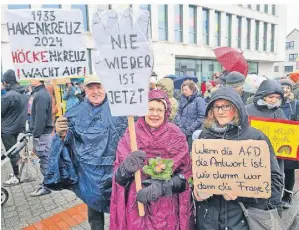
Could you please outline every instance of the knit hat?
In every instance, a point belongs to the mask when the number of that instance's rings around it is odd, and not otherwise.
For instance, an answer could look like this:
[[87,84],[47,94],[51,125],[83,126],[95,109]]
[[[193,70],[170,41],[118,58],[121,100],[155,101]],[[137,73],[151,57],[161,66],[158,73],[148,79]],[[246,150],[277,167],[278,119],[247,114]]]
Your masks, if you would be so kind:
[[289,75],[290,79],[296,83],[299,82],[299,72],[294,72]]
[[2,81],[12,85],[17,83],[16,78],[15,71],[11,69],[8,70],[4,73],[2,77]]
[[281,79],[280,82],[281,85],[284,86],[282,85],[289,86],[291,89],[292,91],[293,87],[293,82],[291,80],[287,79]]
[[245,83],[245,79],[244,75],[238,72],[234,71],[229,73],[228,73],[226,77],[226,85],[229,86],[233,87],[234,88],[241,86]]
[[224,86],[226,82],[225,76],[224,75],[220,75],[220,77],[218,77],[215,81],[216,84],[219,84]]

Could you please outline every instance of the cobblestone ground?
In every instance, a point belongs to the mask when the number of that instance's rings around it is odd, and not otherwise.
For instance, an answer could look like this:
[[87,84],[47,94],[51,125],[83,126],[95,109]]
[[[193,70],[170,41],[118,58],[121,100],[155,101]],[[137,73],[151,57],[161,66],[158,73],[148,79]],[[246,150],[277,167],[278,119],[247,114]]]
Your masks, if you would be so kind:
[[[19,230],[25,227],[33,224],[70,208],[74,206],[82,203],[82,201],[72,192],[66,190],[54,192],[50,194],[39,197],[30,197],[30,193],[37,189],[39,186],[39,184],[42,180],[42,176],[40,173],[37,180],[32,182],[22,183],[18,185],[11,187],[5,187],[9,193],[9,198],[7,202],[1,209],[1,229],[8,230]],[[9,162],[1,169],[1,182],[5,181],[8,177],[8,175],[12,173],[12,169]],[[74,227],[71,229],[90,229],[88,222],[84,220],[81,224]],[[109,216],[105,215],[106,223],[105,229],[108,229]]]
[[[40,173],[36,181],[25,183],[11,187],[6,187],[10,196],[6,204],[1,209],[1,228],[7,230],[19,230],[61,212],[71,208],[79,204],[82,204],[82,201],[76,197],[74,193],[66,190],[57,192],[52,192],[51,194],[40,197],[30,197],[30,193],[39,187],[39,183],[43,180]],[[290,230],[299,230],[299,192],[297,192],[294,198],[294,203],[291,209],[284,211],[283,216],[287,225]],[[7,179],[9,174],[13,172],[9,162],[3,167],[1,169],[1,178],[2,182]],[[90,229],[87,220],[71,228],[72,230],[86,229]],[[295,188],[299,191],[299,169],[296,172],[296,183]],[[105,229],[108,229],[109,223],[109,215],[105,215]],[[291,227],[290,223],[294,223]]]

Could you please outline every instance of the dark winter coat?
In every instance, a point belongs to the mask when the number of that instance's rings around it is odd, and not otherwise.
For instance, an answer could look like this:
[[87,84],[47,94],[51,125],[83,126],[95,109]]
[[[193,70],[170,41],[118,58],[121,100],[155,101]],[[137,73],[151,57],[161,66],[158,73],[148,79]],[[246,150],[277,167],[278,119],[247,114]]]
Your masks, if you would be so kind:
[[[228,87],[224,87],[217,90],[213,95],[210,102],[207,107],[206,113],[206,117],[213,104],[218,99],[224,99],[230,101],[235,105],[239,112],[240,122],[238,126],[232,126],[223,134],[217,133],[210,129],[204,128],[199,138],[208,139],[244,140],[252,139],[253,140],[264,140],[268,143],[270,152],[271,178],[271,193],[270,202],[277,207],[281,207],[281,196],[283,188],[283,176],[280,170],[271,144],[268,138],[263,133],[256,129],[249,126],[248,120],[248,116],[241,98],[234,90]],[[248,230],[248,226],[240,206],[237,201],[243,202],[246,207],[252,207],[262,209],[267,209],[268,199],[263,199],[240,197],[233,201],[226,201],[221,195],[214,195],[203,202],[196,202],[196,208],[197,230],[218,230],[226,229],[237,230]]]
[[[108,102],[106,97],[103,103],[98,106],[93,106],[87,99],[68,110],[64,116],[69,120],[69,128],[67,134],[63,142],[56,134],[53,141],[50,158],[56,156],[55,151],[61,151],[67,149],[68,153],[72,155],[72,162],[77,173],[78,181],[71,189],[75,192],[77,196],[85,202],[87,206],[99,212],[109,212],[112,182],[113,166],[115,159],[115,155],[118,142],[127,127],[127,117],[112,117]],[[53,179],[49,178],[47,184],[59,183],[62,179],[59,171],[51,170],[50,174],[54,172]],[[49,165],[49,169],[59,168],[57,161],[53,160]],[[70,178],[74,178],[72,174],[68,174]]]
[[206,105],[205,101],[202,97],[198,92],[199,91],[195,91],[191,97],[187,97],[182,94],[179,102],[179,106],[176,117],[175,122],[177,125],[182,131],[186,136],[191,136],[192,134],[195,130],[200,128],[203,122],[205,109],[206,109]]
[[31,111],[30,130],[32,131],[33,137],[38,138],[43,134],[48,134],[52,133],[53,129],[52,112],[52,98],[48,91],[47,90],[44,85],[40,85],[40,86],[35,87],[32,93],[34,98],[32,104]]
[[27,117],[28,105],[28,98],[25,94],[25,87],[15,85],[6,88],[6,93],[1,96],[1,133],[14,135],[25,131],[25,126]]
[[[253,103],[251,104],[246,105],[246,109],[248,113],[249,116],[263,117],[266,118],[283,119],[287,119],[283,112],[280,108],[269,109],[265,106],[258,105],[257,102],[260,99],[264,100],[264,97],[268,95],[273,93],[281,95],[281,98],[284,98],[284,96],[281,85],[276,81],[274,80],[266,80],[261,83],[261,84],[253,98]],[[284,104],[284,100],[282,104],[283,106]]]

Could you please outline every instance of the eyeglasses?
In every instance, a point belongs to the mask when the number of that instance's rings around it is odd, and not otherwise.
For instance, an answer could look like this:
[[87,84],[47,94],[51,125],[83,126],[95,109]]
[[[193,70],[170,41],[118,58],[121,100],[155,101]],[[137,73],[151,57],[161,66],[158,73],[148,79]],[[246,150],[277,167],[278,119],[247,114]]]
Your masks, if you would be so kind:
[[213,107],[212,108],[214,112],[219,112],[220,109],[222,109],[222,111],[230,111],[232,107],[232,104],[226,104],[228,105],[216,106],[218,105],[213,105]]
[[149,108],[149,112],[150,114],[154,114],[155,112],[159,115],[164,114],[165,110],[163,109],[161,109]]

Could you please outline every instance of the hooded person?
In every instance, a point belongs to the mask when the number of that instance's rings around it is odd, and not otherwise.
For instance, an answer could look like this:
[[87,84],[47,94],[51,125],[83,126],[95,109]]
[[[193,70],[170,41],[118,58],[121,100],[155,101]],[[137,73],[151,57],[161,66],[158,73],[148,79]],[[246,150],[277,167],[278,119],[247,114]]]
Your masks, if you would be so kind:
[[[286,103],[285,104],[281,106],[281,108],[288,119],[288,120],[299,121],[299,100],[295,100],[294,95],[292,91],[294,85],[292,81],[288,79],[284,79],[280,81],[284,92],[284,97],[286,101]],[[295,169],[299,169],[299,161],[288,160],[284,160],[285,187],[284,194],[282,198],[283,206],[285,208],[290,208],[292,203],[292,199],[293,191],[295,183]]]
[[192,142],[192,135],[194,131],[200,128],[203,122],[205,107],[206,109],[206,103],[199,91],[195,83],[191,80],[187,80],[183,82],[181,88],[182,94],[179,102],[179,106],[175,121],[177,125],[186,136],[188,142],[189,150],[191,150]]
[[200,134],[199,139],[210,139],[241,140],[263,140],[267,142],[270,152],[271,178],[271,197],[268,199],[263,199],[240,197],[235,196],[233,192],[222,195],[214,195],[206,194],[194,187],[194,194],[196,198],[196,230],[221,230],[225,229],[248,230],[249,228],[243,212],[238,202],[242,202],[247,209],[251,207],[266,210],[269,208],[269,201],[277,208],[281,209],[281,197],[283,186],[283,177],[278,165],[272,146],[269,140],[261,131],[249,126],[248,117],[245,107],[239,94],[230,87],[222,87],[213,94],[205,112],[206,119],[204,123]]
[[[113,167],[117,145],[127,126],[127,117],[115,117],[111,115],[108,99],[101,81],[97,76],[88,76],[84,81],[86,96],[83,102],[77,104],[66,112],[63,116],[58,118],[55,124],[56,133],[54,136],[47,175],[45,177],[45,184],[48,188],[55,189],[69,188],[87,205],[88,215],[88,221],[92,230],[104,229],[104,212],[109,213],[113,171]],[[69,176],[72,178],[77,177],[77,183],[73,185],[65,183],[65,179]],[[72,159],[67,164],[58,165],[61,160],[57,160],[57,156],[66,160],[65,155]],[[68,169],[71,162],[75,169],[76,174],[65,175]],[[64,170],[60,169],[64,166]]]
[[226,77],[226,84],[224,85],[232,87],[237,93],[241,96],[242,100],[244,103],[245,104],[248,97],[245,97],[243,89],[244,89],[245,77],[244,75],[236,71],[232,71],[234,72],[229,72]]
[[[282,87],[276,80],[269,79],[262,82],[253,98],[253,103],[245,106],[249,116],[277,119],[282,119],[286,120],[287,119],[284,113],[280,107],[282,105],[284,105],[285,101],[283,92]],[[282,173],[284,172],[284,163],[283,159],[277,159]]]
[[171,112],[169,119],[171,121],[173,121],[176,115],[178,107],[178,103],[176,99],[174,97],[174,84],[172,79],[168,78],[164,78],[160,80],[159,80],[157,84],[157,89],[164,90],[162,91],[166,92],[168,97],[171,104],[172,109]]
[[[3,90],[5,90],[5,94],[1,96],[1,138],[7,152],[12,147],[17,143],[17,138],[20,133],[25,131],[26,120],[27,118],[28,98],[25,92],[25,88],[17,84],[16,76],[15,71],[10,69],[5,72],[2,77],[3,86]],[[5,186],[10,186],[15,185],[20,183],[19,174],[19,167],[17,163],[20,158],[19,153],[9,156],[13,171],[13,175],[6,181],[4,183]]]
[[[137,230],[141,229],[164,230],[184,230],[193,229],[194,225],[193,217],[191,191],[187,181],[192,174],[191,167],[191,161],[185,136],[175,124],[168,122],[168,119],[171,112],[171,105],[167,96],[163,91],[157,90],[149,91],[149,114],[144,117],[140,117],[135,124],[137,143],[139,150],[132,152],[130,146],[130,137],[128,129],[118,144],[114,167],[115,175],[113,180],[110,213],[110,230]],[[150,179],[150,176],[141,171],[141,180],[144,187],[136,194],[136,186],[134,178],[134,173],[143,167],[150,158],[155,158],[158,157],[173,160],[173,173],[170,180],[160,180]],[[145,217],[140,217],[138,213],[137,201],[144,203],[145,207]]]

